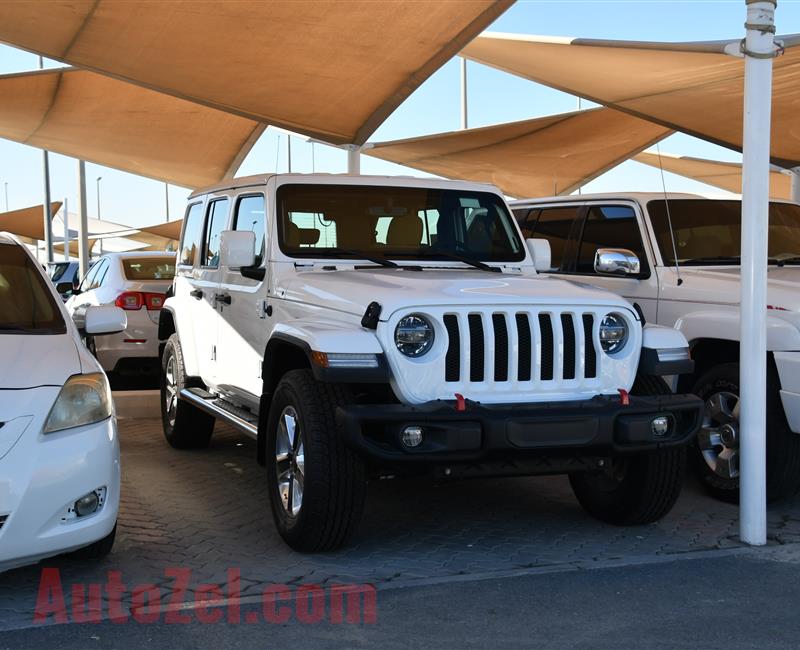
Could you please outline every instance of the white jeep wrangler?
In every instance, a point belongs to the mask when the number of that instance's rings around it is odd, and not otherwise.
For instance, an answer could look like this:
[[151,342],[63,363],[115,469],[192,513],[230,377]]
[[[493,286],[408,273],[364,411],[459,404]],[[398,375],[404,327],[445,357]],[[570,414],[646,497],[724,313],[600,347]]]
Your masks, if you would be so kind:
[[[680,392],[694,392],[706,402],[703,425],[690,454],[693,466],[711,494],[730,502],[738,499],[739,471],[738,442],[740,249],[741,243],[741,203],[737,200],[713,200],[685,194],[629,193],[560,197],[512,202],[512,208],[526,236],[547,238],[552,248],[550,275],[586,281],[626,297],[641,312],[646,320],[683,331],[691,347],[696,372],[683,376],[677,386]],[[772,201],[769,216],[768,357],[767,493],[771,500],[795,495],[800,487],[800,284],[800,205]]]
[[660,376],[692,370],[686,339],[676,330],[642,325],[636,311],[620,297],[588,286],[536,275],[533,252],[549,267],[547,242],[525,242],[501,194],[489,185],[423,179],[319,175],[268,175],[236,179],[192,194],[186,212],[173,289],[161,313],[163,426],[168,443],[178,448],[207,446],[217,418],[256,438],[258,461],[266,466],[272,515],[285,542],[299,550],[331,549],[343,544],[358,526],[368,478],[427,472],[438,478],[568,473],[579,503],[594,516],[617,525],[650,522],[668,513],[680,491],[685,448],[700,426],[702,403],[697,397],[672,395]]

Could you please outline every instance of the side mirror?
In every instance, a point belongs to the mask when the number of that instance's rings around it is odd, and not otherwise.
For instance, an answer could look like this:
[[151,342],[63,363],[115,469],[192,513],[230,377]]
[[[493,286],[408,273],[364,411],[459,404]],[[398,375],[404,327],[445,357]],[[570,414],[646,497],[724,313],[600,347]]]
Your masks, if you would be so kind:
[[541,238],[534,238],[532,239],[527,239],[526,243],[534,261],[534,266],[537,271],[547,271],[551,270],[551,249],[549,240]]
[[86,334],[97,335],[101,335],[118,333],[124,331],[127,327],[127,317],[125,313],[121,308],[110,305],[104,305],[102,306],[90,306],[86,308],[83,317],[83,330]]
[[56,284],[56,291],[60,294],[64,295],[67,294],[71,294],[75,293],[75,289],[72,282],[60,282]]
[[254,265],[256,256],[255,251],[255,234],[251,231],[240,231],[226,230],[221,233],[220,238],[220,265],[226,267],[236,270],[245,267],[249,267]]
[[627,249],[609,249],[601,248],[596,251],[594,262],[594,269],[598,274],[623,276],[638,275],[641,270],[641,266],[640,261],[636,254]]

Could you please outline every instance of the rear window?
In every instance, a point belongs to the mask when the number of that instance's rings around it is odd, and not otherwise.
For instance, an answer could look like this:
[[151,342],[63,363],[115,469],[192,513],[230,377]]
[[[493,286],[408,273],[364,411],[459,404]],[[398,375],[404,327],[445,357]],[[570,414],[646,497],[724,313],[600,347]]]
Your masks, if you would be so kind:
[[25,251],[20,246],[9,244],[0,244],[0,334],[66,334],[66,326],[60,310],[48,288],[42,275]]
[[126,258],[122,259],[124,275],[127,280],[169,280],[173,279],[175,272],[175,261],[171,258],[150,258],[144,257],[142,258]]

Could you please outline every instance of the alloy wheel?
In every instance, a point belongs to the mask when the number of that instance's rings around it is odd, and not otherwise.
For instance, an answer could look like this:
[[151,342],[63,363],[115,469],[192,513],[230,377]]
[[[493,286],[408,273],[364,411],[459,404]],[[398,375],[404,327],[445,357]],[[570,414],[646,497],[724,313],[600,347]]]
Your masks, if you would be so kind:
[[300,511],[302,505],[304,484],[304,450],[303,435],[299,418],[295,409],[291,406],[286,406],[281,413],[278,423],[275,458],[278,489],[280,499],[287,513],[296,517]]
[[698,446],[709,468],[716,474],[725,479],[731,479],[739,477],[739,407],[740,403],[738,395],[728,391],[720,391],[709,396],[706,401],[703,422],[698,435]]

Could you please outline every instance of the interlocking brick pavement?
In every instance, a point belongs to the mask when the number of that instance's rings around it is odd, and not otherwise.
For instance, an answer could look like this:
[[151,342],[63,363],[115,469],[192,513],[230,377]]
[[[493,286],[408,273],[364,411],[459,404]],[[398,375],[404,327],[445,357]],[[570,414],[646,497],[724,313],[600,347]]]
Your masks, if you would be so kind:
[[[382,481],[371,483],[366,510],[357,536],[348,548],[332,553],[302,555],[284,546],[273,527],[266,496],[265,471],[254,461],[254,442],[220,425],[208,450],[178,451],[166,446],[158,419],[121,420],[123,483],[117,542],[112,555],[100,562],[79,561],[64,556],[44,563],[61,569],[63,584],[104,582],[108,570],[121,570],[125,584],[155,583],[166,593],[173,581],[163,573],[167,567],[191,568],[193,585],[225,582],[230,566],[241,570],[243,596],[259,594],[265,584],[295,584],[371,583],[380,586],[523,571],[546,567],[585,566],[601,562],[647,560],[677,554],[735,547],[738,528],[738,508],[710,500],[689,481],[673,513],[654,525],[631,528],[615,528],[588,518],[574,499],[565,477],[477,480],[437,485],[425,480]],[[0,574],[0,630],[31,625],[42,565]],[[772,506],[769,515],[770,538],[776,543],[800,542],[800,500]]]

